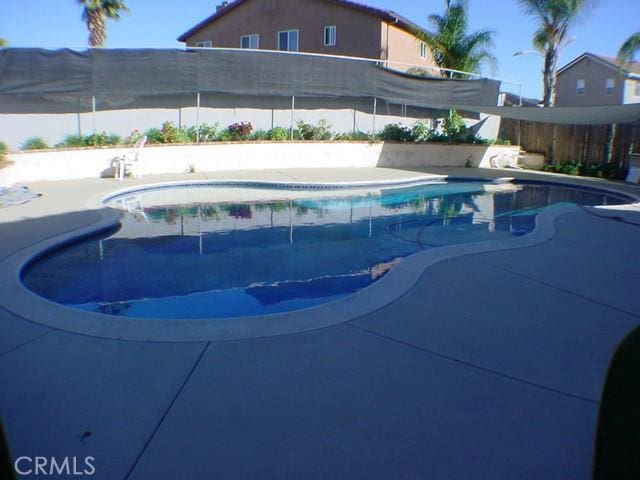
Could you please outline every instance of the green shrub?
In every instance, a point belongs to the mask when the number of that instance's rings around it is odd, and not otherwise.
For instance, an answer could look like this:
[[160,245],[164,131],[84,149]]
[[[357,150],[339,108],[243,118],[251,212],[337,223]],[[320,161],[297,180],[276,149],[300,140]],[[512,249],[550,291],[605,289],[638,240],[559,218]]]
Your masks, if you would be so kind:
[[335,135],[335,140],[340,141],[366,141],[370,140],[370,136],[367,132],[357,131],[355,132],[343,133]]
[[73,134],[69,134],[64,137],[63,141],[55,145],[57,147],[81,147],[85,146],[85,141],[83,135]]
[[300,121],[297,124],[297,128],[294,132],[294,138],[301,140],[313,140],[315,141],[330,140],[333,135],[328,124],[325,120],[320,120],[316,126]]
[[482,139],[485,143],[491,145],[511,145],[511,144],[510,140],[506,139],[501,139],[499,138],[494,140]]
[[202,124],[198,126],[200,127],[194,126],[188,128],[186,132],[190,142],[194,143],[198,141],[201,142],[213,142],[217,140],[218,133],[218,129],[219,125],[217,124]]
[[250,139],[253,140],[260,141],[267,140],[267,134],[268,132],[262,129],[257,130],[251,134]]
[[[147,143],[154,144],[165,144],[188,143],[191,141],[190,135],[187,130],[177,126],[171,121],[165,121],[160,129],[156,128],[147,129],[144,134],[147,138]],[[138,130],[134,130],[125,141],[130,144],[134,143],[142,137]]]
[[429,141],[433,133],[429,125],[424,122],[418,121],[413,126],[411,130],[411,137],[414,142],[425,142]]
[[219,132],[218,133],[216,137],[216,141],[229,141],[234,140],[233,134],[227,129],[224,129]]
[[171,121],[163,122],[160,132],[160,137],[161,143],[167,144],[180,143],[189,143],[190,139],[186,131],[182,128],[178,127]]
[[[132,145],[134,144],[143,137],[143,133],[138,130],[139,129],[135,129],[124,139],[124,143],[127,145]],[[146,140],[149,141],[149,139]]]
[[1,166],[6,162],[7,158],[8,151],[8,147],[6,143],[0,141],[0,166]]
[[452,110],[448,116],[444,118],[443,123],[443,128],[444,132],[449,139],[450,140],[454,140],[462,134],[466,130],[466,126],[463,118],[456,110]]
[[287,141],[290,137],[290,131],[282,127],[275,127],[266,132],[267,139],[273,141]]
[[571,175],[580,175],[583,170],[583,165],[579,162],[564,162],[566,163],[549,164],[543,166],[542,170],[550,172]]
[[[163,143],[162,139],[163,139],[161,130],[157,128],[150,128],[145,131],[143,135],[147,137],[147,143],[156,144]],[[131,142],[134,143],[136,142]]]
[[606,179],[621,179],[621,177],[618,173],[614,164],[608,163],[609,164],[584,166],[582,171],[582,175],[590,177],[594,177]]
[[88,146],[105,146],[118,145],[122,144],[122,140],[120,136],[113,134],[108,134],[105,132],[84,136],[83,140],[85,145]]
[[381,140],[385,141],[402,142],[406,142],[413,141],[412,132],[408,127],[403,126],[399,124],[387,124],[383,129],[378,136]]
[[124,143],[120,136],[113,134],[108,134],[105,132],[93,134],[84,136],[76,134],[70,134],[65,136],[62,142],[56,144],[55,147],[68,148],[100,146],[105,146],[120,145]]
[[49,148],[48,144],[40,137],[31,137],[24,141],[25,142],[21,145],[22,150],[36,150],[45,149]]
[[548,164],[543,166],[542,170],[550,172],[571,175],[593,177],[607,179],[621,179],[621,175],[617,170],[614,164],[590,165],[585,165],[580,162],[574,161],[576,162],[567,162],[550,165]]

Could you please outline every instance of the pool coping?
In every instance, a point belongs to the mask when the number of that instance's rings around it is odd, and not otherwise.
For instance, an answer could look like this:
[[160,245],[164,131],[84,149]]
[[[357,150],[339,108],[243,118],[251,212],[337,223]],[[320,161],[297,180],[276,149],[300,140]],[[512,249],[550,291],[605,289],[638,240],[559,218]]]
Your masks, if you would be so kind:
[[[529,234],[519,237],[446,246],[418,252],[406,257],[395,267],[380,279],[360,291],[334,301],[299,310],[258,316],[200,319],[156,319],[114,316],[75,309],[46,299],[28,290],[21,280],[22,272],[34,261],[46,254],[63,246],[113,229],[119,224],[120,216],[119,212],[103,206],[98,212],[101,218],[90,225],[39,241],[0,261],[0,302],[6,310],[28,321],[54,329],[95,337],[132,341],[187,342],[237,340],[290,334],[319,329],[350,321],[378,310],[394,302],[413,288],[430,266],[449,259],[473,254],[528,247],[543,243],[555,236],[555,222],[560,216],[582,210],[577,206],[565,206],[548,209],[536,216],[534,230]],[[265,187],[277,185],[301,189],[315,188],[340,189],[419,184],[437,177],[447,180],[491,182],[495,179],[476,177],[459,177],[444,175],[431,175],[400,180],[360,182],[279,182],[227,180],[165,182],[121,189],[100,197],[100,201],[128,193],[152,188],[199,184],[244,186],[251,185]],[[608,193],[640,200],[638,196],[619,190],[564,183],[566,186]],[[526,179],[519,182],[559,185],[563,183]]]
[[380,180],[353,182],[305,182],[291,181],[287,182],[279,181],[235,180],[221,180],[217,179],[205,180],[174,181],[151,184],[145,184],[114,191],[100,197],[100,201],[103,206],[117,197],[139,193],[150,190],[187,186],[221,186],[251,188],[298,190],[339,190],[382,187],[408,186],[434,182],[446,182],[447,175],[422,175],[422,176],[403,179],[389,180],[384,181]]

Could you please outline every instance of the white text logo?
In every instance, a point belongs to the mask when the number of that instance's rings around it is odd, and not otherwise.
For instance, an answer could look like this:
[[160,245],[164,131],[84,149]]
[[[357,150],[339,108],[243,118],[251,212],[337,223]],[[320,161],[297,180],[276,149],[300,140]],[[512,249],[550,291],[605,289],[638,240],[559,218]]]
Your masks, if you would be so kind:
[[84,458],[72,457],[66,457],[58,459],[54,457],[48,457],[38,456],[34,457],[22,456],[15,460],[14,465],[15,471],[21,475],[39,475],[48,476],[59,475],[90,476],[95,474],[95,465],[94,467],[95,458],[90,456]]

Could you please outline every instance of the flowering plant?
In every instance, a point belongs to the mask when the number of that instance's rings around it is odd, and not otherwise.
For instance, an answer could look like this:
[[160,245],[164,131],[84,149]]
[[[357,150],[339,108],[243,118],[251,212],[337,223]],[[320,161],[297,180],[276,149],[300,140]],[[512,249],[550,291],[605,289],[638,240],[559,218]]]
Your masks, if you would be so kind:
[[253,128],[251,122],[239,122],[228,126],[227,129],[229,133],[232,138],[239,138],[243,139],[248,137],[251,135]]

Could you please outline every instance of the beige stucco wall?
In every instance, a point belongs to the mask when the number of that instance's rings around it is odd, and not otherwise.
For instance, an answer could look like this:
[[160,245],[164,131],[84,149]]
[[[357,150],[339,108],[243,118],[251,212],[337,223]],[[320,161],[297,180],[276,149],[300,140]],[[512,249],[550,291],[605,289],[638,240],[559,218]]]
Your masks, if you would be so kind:
[[[427,58],[423,60],[420,56],[420,40],[413,35],[393,25],[386,22],[381,22],[382,54],[382,58],[389,60],[389,67],[400,70],[408,70],[412,66],[435,67],[432,55],[429,49],[427,49]],[[438,70],[428,69],[432,74],[439,74]]]
[[[278,32],[286,30],[299,30],[299,51],[305,52],[384,59],[389,60],[391,68],[406,70],[411,67],[403,64],[422,66],[436,66],[429,50],[426,59],[420,58],[420,41],[412,34],[371,14],[322,0],[253,0],[244,3],[233,9],[212,23],[198,31],[188,38],[187,45],[193,47],[197,42],[212,41],[215,48],[240,48],[240,36],[255,34],[260,36],[259,49],[278,50]],[[336,46],[324,46],[324,26],[336,26]]]
[[[200,41],[213,40],[213,47],[228,48],[239,48],[241,35],[260,34],[260,49],[278,50],[277,36],[279,31],[299,29],[299,51],[373,58],[380,58],[380,19],[373,15],[320,0],[254,0],[244,3],[233,9],[211,24],[200,30],[188,38],[187,45],[193,46]],[[324,26],[337,26],[336,46],[324,46]]]
[[[201,145],[146,147],[142,150],[138,171],[142,174],[183,173],[193,168],[196,172],[211,171],[304,168],[376,167],[410,168],[415,167],[462,167],[466,165],[485,167],[516,163],[520,147],[471,145],[375,143],[363,142],[276,142],[270,143],[240,142]],[[0,186],[8,186],[15,183],[57,180],[64,180],[113,176],[112,160],[128,150],[120,148],[34,152],[10,154],[8,160],[13,163],[0,170]]]
[[[558,75],[557,88],[557,106],[587,106],[610,105],[619,105],[623,103],[624,80],[617,71],[597,61],[587,57],[577,63]],[[615,87],[612,95],[605,95],[605,83],[607,78],[615,78]],[[584,95],[576,95],[576,87],[578,78],[586,80]]]

